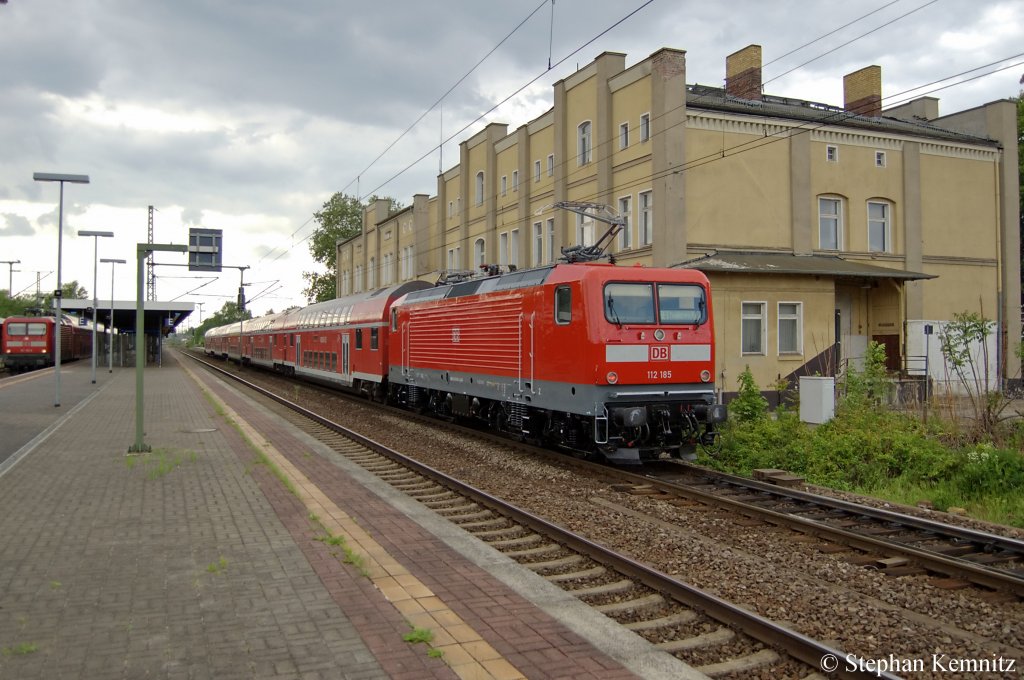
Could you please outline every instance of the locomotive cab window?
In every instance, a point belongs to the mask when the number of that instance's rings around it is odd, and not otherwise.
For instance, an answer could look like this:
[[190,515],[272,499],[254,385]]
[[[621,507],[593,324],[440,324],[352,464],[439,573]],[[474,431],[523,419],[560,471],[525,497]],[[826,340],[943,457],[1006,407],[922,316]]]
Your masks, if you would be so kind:
[[572,298],[571,289],[567,286],[556,287],[554,300],[555,306],[555,320],[557,324],[562,325],[569,324],[572,319]]
[[628,324],[655,324],[654,288],[652,283],[610,283],[605,286],[604,295],[604,302],[605,316],[608,321],[617,325]]
[[707,306],[704,288],[696,285],[658,284],[658,307],[660,323],[665,324],[690,324],[699,325],[707,322]]

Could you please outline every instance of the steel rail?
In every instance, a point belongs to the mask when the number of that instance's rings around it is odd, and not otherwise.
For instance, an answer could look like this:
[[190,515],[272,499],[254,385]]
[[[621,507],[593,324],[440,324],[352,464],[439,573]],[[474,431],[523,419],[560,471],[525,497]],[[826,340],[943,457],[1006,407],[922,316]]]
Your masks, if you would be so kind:
[[[681,494],[711,505],[723,506],[746,516],[765,520],[778,525],[795,527],[801,532],[836,541],[862,550],[877,552],[891,556],[909,557],[931,570],[965,579],[973,583],[997,590],[1009,591],[1020,597],[1024,597],[1024,577],[1005,570],[1001,570],[897,542],[876,538],[830,525],[818,520],[767,508],[695,488],[689,485],[671,482],[620,470],[617,476],[674,495]],[[1010,550],[1020,554],[1024,547],[1019,541],[982,532],[975,534],[970,530],[872,508],[822,496],[780,488],[760,482],[727,475],[729,483],[785,497],[790,497],[826,508],[840,509],[854,515],[879,518],[895,524],[906,525],[936,534],[941,539],[945,528],[957,540],[986,544],[989,539],[998,539],[998,545],[1021,546]],[[711,477],[718,475],[700,470],[701,474]]]
[[399,463],[476,502],[520,523],[560,544],[585,555],[685,605],[702,611],[711,618],[732,626],[755,639],[783,651],[792,657],[820,670],[823,659],[830,657],[837,660],[838,668],[831,674],[841,678],[883,678],[887,680],[900,680],[899,676],[886,672],[868,671],[846,664],[847,654],[723,599],[685,583],[541,518],[349,429],[270,391],[189,354],[190,358],[225,376],[382,456]]

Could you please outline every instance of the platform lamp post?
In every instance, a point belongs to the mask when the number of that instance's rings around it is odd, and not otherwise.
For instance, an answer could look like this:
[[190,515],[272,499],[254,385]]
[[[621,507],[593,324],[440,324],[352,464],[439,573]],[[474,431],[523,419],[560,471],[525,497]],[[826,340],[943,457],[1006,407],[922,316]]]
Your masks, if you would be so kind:
[[98,259],[98,237],[114,237],[114,233],[110,231],[79,230],[77,233],[79,236],[94,237],[94,269],[92,319],[92,340],[91,363],[91,380],[92,384],[96,383],[97,324],[96,323],[98,303],[98,297],[97,288],[98,284],[97,277]]
[[121,259],[101,258],[99,262],[111,264],[111,294],[109,340],[108,344],[109,350],[108,369],[108,373],[112,373],[113,351],[113,330],[114,308],[114,272],[116,264],[125,264],[127,260]]
[[171,244],[137,243],[137,272],[136,327],[135,332],[136,340],[136,430],[134,443],[129,449],[129,453],[140,453],[152,451],[150,447],[144,443],[144,370],[146,357],[145,336],[144,293],[145,289],[144,280],[145,262],[150,252],[188,252],[188,246]]
[[35,172],[33,176],[34,181],[56,182],[60,184],[58,219],[58,249],[57,272],[57,286],[54,297],[55,309],[54,340],[55,380],[55,407],[60,407],[61,379],[61,334],[62,314],[61,301],[62,293],[61,288],[62,284],[61,271],[63,217],[63,196],[65,183],[74,183],[89,184],[89,175]]

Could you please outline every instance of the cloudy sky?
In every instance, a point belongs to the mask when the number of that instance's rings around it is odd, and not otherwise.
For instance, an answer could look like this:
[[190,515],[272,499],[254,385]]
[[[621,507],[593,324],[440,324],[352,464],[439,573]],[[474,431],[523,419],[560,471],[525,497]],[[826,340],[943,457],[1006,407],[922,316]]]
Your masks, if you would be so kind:
[[[38,271],[45,291],[56,286],[58,186],[32,181],[33,172],[88,174],[90,185],[66,185],[62,279],[79,281],[92,293],[92,239],[75,235],[78,230],[114,230],[117,239],[100,239],[99,256],[129,260],[117,268],[116,298],[134,299],[134,244],[146,241],[147,206],[155,205],[155,241],[186,243],[189,226],[224,230],[224,263],[247,266],[248,297],[255,314],[303,303],[301,272],[314,268],[307,246],[312,214],[334,193],[391,195],[408,206],[414,193],[434,194],[439,164],[448,169],[458,157],[457,143],[491,121],[519,126],[552,106],[551,85],[605,51],[625,52],[629,66],[664,46],[687,50],[687,82],[721,86],[726,55],[751,43],[763,45],[765,92],[842,105],[842,75],[874,63],[882,66],[884,106],[927,93],[940,99],[940,113],[950,113],[1019,94],[1024,67],[1024,4],[1016,0],[804,0],[711,2],[690,0],[553,0],[545,0],[380,0],[376,2],[233,0],[6,0],[0,10],[0,260],[21,260],[13,274],[14,291],[34,290]],[[203,277],[182,267],[159,267],[155,286],[159,299],[203,303],[204,318],[236,294],[238,271]],[[98,289],[101,300],[110,296],[110,265],[102,265]],[[157,262],[184,262],[183,255],[160,254]],[[0,288],[7,288],[8,267],[0,265]]]

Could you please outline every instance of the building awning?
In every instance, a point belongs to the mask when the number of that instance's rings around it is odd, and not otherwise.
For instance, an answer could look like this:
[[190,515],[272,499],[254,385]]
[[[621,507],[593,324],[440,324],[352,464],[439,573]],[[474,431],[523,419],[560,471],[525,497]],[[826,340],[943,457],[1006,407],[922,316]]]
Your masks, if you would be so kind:
[[873,279],[924,280],[938,277],[934,275],[880,266],[829,255],[797,255],[786,253],[717,252],[673,265],[674,268],[691,268],[707,273],[711,272],[726,273],[813,275],[828,276],[836,278]]

